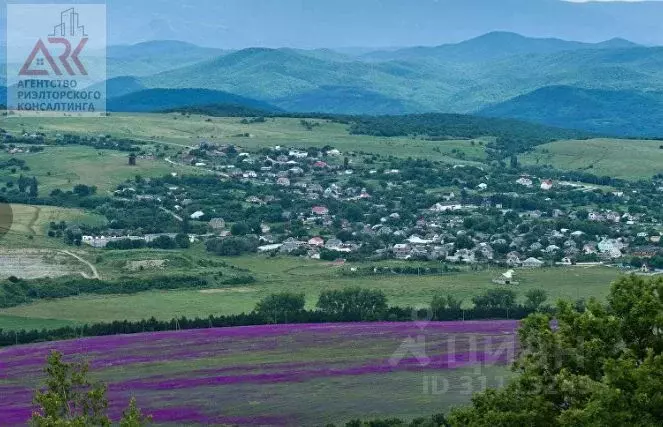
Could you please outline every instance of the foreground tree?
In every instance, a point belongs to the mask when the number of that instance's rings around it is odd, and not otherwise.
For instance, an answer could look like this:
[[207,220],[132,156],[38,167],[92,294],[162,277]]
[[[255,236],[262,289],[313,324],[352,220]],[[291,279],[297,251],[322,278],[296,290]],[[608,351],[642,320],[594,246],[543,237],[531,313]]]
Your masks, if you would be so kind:
[[472,407],[454,410],[449,419],[451,425],[466,426],[513,426],[517,425],[540,426],[663,426],[663,315],[663,280],[646,280],[640,277],[632,276],[620,280],[612,285],[607,307],[592,299],[585,307],[576,307],[568,303],[558,303],[555,325],[547,314],[533,314],[525,320],[519,332],[522,354],[513,367],[520,374],[503,390],[490,390],[473,396]]
[[[77,427],[98,426],[105,427],[111,425],[111,421],[107,414],[108,406],[108,401],[106,397],[107,386],[102,383],[91,384],[87,376],[89,368],[86,363],[65,363],[61,353],[53,351],[47,358],[47,365],[44,370],[47,375],[45,390],[37,390],[35,394],[34,403],[39,406],[39,410],[34,412],[29,424],[36,427]],[[136,406],[135,399],[132,399],[130,406],[125,413],[120,424],[126,427],[139,427],[146,426],[152,418],[143,416]]]

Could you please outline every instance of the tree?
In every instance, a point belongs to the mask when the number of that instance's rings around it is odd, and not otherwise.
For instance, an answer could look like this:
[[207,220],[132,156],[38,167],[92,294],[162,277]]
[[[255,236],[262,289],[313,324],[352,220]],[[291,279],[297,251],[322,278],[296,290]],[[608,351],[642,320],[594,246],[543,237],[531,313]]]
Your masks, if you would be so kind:
[[176,235],[175,240],[176,243],[179,248],[181,248],[185,249],[190,247],[190,243],[191,243],[188,235],[186,234],[181,233]]
[[516,304],[516,294],[513,290],[507,289],[490,289],[480,295],[473,297],[472,300],[476,307],[480,308],[497,309],[508,309],[513,308]]
[[29,190],[29,195],[34,198],[38,196],[38,182],[36,178],[34,176],[30,182],[28,192]]
[[555,326],[549,314],[532,314],[523,323],[519,333],[521,355],[513,367],[520,374],[501,390],[490,390],[473,396],[471,407],[454,410],[449,419],[452,425],[473,426],[501,425],[560,426],[590,425],[597,426],[621,426],[625,425],[652,426],[663,425],[663,334],[663,282],[661,278],[648,280],[637,276],[623,277],[612,285],[607,306],[591,299],[586,306],[563,302],[557,304]]
[[446,311],[461,312],[462,300],[457,299],[450,295],[445,295],[437,294],[436,296],[435,294],[431,303],[431,310],[435,318],[439,320],[444,319],[442,314]]
[[230,230],[233,236],[243,236],[249,233],[250,232],[250,228],[247,223],[243,222],[237,222],[232,225]]
[[303,293],[297,294],[285,292],[267,296],[257,303],[254,311],[267,319],[272,320],[276,323],[282,318],[285,323],[290,316],[291,320],[296,314],[300,313],[304,310],[305,302],[305,296]]
[[547,294],[545,290],[541,289],[531,289],[525,293],[526,302],[525,303],[525,307],[530,310],[535,311],[539,310],[544,303],[547,299]]
[[132,397],[130,401],[129,407],[123,412],[123,416],[120,422],[120,427],[141,427],[149,425],[152,420],[152,416],[147,416],[143,415],[141,411],[137,406],[135,397]]
[[379,318],[381,314],[387,310],[387,301],[386,297],[382,291],[354,287],[341,290],[330,290],[322,292],[317,303],[317,308],[329,315],[345,320],[370,320]]
[[[89,366],[85,363],[68,363],[63,361],[63,354],[54,351],[49,354],[44,371],[47,375],[45,389],[36,391],[34,401],[40,408],[32,414],[30,425],[38,427],[77,427],[98,426],[105,427],[111,425],[111,421],[107,414],[108,402],[106,395],[107,386],[102,383],[91,384],[88,379]],[[134,398],[120,424],[127,427],[141,427],[147,425],[151,418],[143,416],[138,409]]]
[[176,244],[175,240],[168,236],[164,235],[159,236],[147,245],[152,248],[163,249],[173,249],[177,248],[177,244]]

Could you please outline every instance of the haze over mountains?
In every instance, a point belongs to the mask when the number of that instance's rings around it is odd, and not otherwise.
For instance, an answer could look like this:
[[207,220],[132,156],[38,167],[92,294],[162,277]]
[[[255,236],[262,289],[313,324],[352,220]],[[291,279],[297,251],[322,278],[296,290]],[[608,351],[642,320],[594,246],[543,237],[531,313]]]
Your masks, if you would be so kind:
[[[651,109],[663,104],[663,48],[643,46],[623,39],[610,39],[596,44],[549,38],[531,38],[509,32],[494,32],[456,44],[367,52],[343,53],[330,49],[317,50],[254,48],[230,51],[200,47],[186,43],[162,41],[112,47],[109,51],[108,97],[123,97],[121,101],[113,100],[113,109],[146,111],[147,106],[174,108],[173,101],[198,105],[244,99],[247,107],[255,108],[261,101],[266,108],[297,112],[316,112],[350,114],[400,114],[430,112],[465,113],[524,119],[545,124],[623,135],[662,136],[663,130]],[[138,101],[138,96],[126,97],[132,93],[155,88],[164,89],[206,89],[205,96],[189,98],[169,92],[149,92],[150,96],[167,96],[167,100]],[[229,94],[244,98],[231,98]]]
[[201,47],[181,41],[154,41],[131,45],[112,46],[108,50],[108,75],[107,89],[110,109],[117,111],[152,111],[207,104],[233,104],[255,110],[377,115],[434,112],[474,114],[527,120],[544,124],[618,135],[663,137],[663,124],[658,115],[663,105],[663,47],[648,47],[624,39],[614,38],[596,43],[569,41],[556,38],[532,38],[508,32],[493,32],[457,44],[372,51],[361,50],[340,52],[332,49],[251,48],[234,51]]
[[[157,3],[131,0],[108,0],[109,42],[113,45],[155,40],[180,40],[200,45],[225,49],[239,49],[249,47],[333,48],[362,46],[371,48],[399,46],[430,46],[458,42],[497,30],[514,32],[533,37],[551,37],[588,42],[597,42],[619,37],[643,44],[663,44],[663,3],[656,1],[630,2],[593,2],[579,3],[560,0],[360,0],[198,0],[191,2],[176,0],[161,0]],[[90,0],[73,0],[69,3],[86,3]]]

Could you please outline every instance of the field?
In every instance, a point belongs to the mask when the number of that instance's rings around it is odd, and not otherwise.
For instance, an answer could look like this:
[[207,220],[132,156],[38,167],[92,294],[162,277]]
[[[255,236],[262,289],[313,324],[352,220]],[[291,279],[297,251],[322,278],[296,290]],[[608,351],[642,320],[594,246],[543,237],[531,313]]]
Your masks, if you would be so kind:
[[608,176],[630,180],[649,179],[656,174],[663,173],[663,143],[659,141],[650,141],[607,139],[594,139],[585,141],[558,141],[536,147],[531,153],[521,156],[521,161],[525,164],[551,165],[556,168],[563,170],[582,171],[599,176]]
[[[225,259],[229,264],[248,269],[257,279],[257,283],[235,286],[221,286],[217,289],[173,291],[154,291],[131,295],[104,296],[90,295],[34,303],[2,310],[2,314],[35,319],[59,319],[78,322],[96,322],[123,319],[138,320],[153,316],[159,319],[169,320],[174,317],[205,317],[211,314],[225,314],[247,312],[251,311],[259,299],[272,293],[287,291],[306,293],[308,307],[313,308],[322,290],[356,286],[383,290],[392,305],[426,307],[436,293],[450,294],[464,300],[466,306],[470,304],[471,297],[496,286],[490,281],[502,272],[497,270],[470,272],[433,276],[388,275],[349,277],[341,275],[338,269],[323,262],[302,260],[295,258],[269,258],[257,256],[248,256],[234,259]],[[516,289],[521,298],[528,289],[541,288],[547,290],[551,303],[560,298],[573,300],[594,296],[601,299],[607,295],[610,283],[619,277],[620,273],[615,269],[598,267],[590,268],[577,267],[534,270],[518,270],[517,276],[521,283]],[[114,265],[111,257],[103,255],[104,261],[100,270],[101,275],[105,276],[109,265]],[[142,250],[140,256],[146,258],[157,258],[165,256]]]
[[[349,135],[345,125],[320,121],[323,125],[310,131],[302,126],[299,119],[278,118],[268,120],[264,123],[240,124],[240,118],[211,118],[195,115],[189,117],[176,114],[113,114],[109,117],[101,118],[12,118],[0,119],[0,126],[14,132],[27,129],[53,135],[58,133],[109,134],[119,137],[185,146],[197,145],[201,140],[208,140],[235,144],[248,150],[279,145],[310,147],[311,146],[322,147],[331,145],[343,152],[352,151],[377,152],[386,156],[392,155],[398,157],[419,157],[455,163],[465,163],[452,157],[452,149],[464,152],[468,160],[482,160],[486,157],[482,144],[470,141],[443,141],[437,142],[399,138],[379,138],[367,136]],[[249,132],[251,137],[235,137]]]
[[[88,360],[94,379],[108,382],[111,415],[116,420],[132,394],[145,412],[152,414],[157,425],[199,425],[222,424],[245,425],[316,425],[345,422],[353,418],[392,417],[409,418],[448,411],[450,407],[469,403],[470,395],[488,386],[501,386],[510,376],[505,364],[512,360],[516,352],[515,331],[518,323],[511,321],[480,322],[340,324],[328,325],[282,325],[185,331],[93,338],[0,349],[0,396],[12,396],[0,402],[0,417],[5,425],[24,425],[30,415],[33,390],[43,381],[42,367],[49,350],[55,349],[67,355],[67,360]],[[415,348],[405,343],[414,336],[420,345]]]
[[181,172],[185,170],[193,174],[196,169],[171,165],[162,160],[139,160],[136,166],[129,166],[126,153],[109,150],[98,150],[91,147],[79,146],[57,146],[53,147],[45,147],[44,151],[36,153],[16,154],[0,153],[0,160],[7,160],[14,157],[25,161],[30,170],[26,172],[18,171],[12,175],[10,170],[0,170],[0,181],[16,180],[22,174],[30,177],[35,176],[39,183],[39,195],[48,195],[53,189],[70,190],[76,185],[81,184],[96,187],[99,194],[115,190],[119,184],[138,175],[145,177],[159,177],[174,172]]

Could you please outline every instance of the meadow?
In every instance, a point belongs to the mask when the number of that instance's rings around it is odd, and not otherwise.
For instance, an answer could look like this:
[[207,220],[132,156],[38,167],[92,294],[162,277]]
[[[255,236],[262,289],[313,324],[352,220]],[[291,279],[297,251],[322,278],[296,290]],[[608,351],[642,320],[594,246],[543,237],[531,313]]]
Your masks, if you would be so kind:
[[[183,331],[91,338],[0,349],[0,395],[12,399],[0,399],[0,418],[6,426],[23,425],[30,416],[33,391],[43,380],[42,366],[50,350],[62,351],[68,361],[88,361],[93,379],[107,382],[111,417],[117,419],[131,396],[135,396],[144,413],[152,414],[157,425],[320,425],[345,422],[358,417],[400,417],[409,419],[426,414],[446,412],[452,407],[468,403],[472,393],[488,387],[500,387],[511,376],[506,365],[514,359],[517,348],[514,321],[394,323],[311,325],[280,325]],[[424,351],[413,354],[404,343],[416,336]]]
[[625,140],[616,139],[593,139],[580,141],[573,140],[563,141],[557,141],[536,147],[532,152],[521,156],[521,163],[531,165],[551,165],[559,170],[581,171],[600,176],[608,176],[630,180],[649,179],[656,174],[663,173],[663,143],[659,141]]
[[22,154],[16,154],[0,153],[0,160],[7,160],[14,157],[25,161],[30,170],[26,172],[20,170],[13,174],[8,170],[0,170],[0,181],[16,180],[22,174],[30,177],[35,176],[39,183],[39,193],[46,196],[54,189],[71,190],[77,183],[97,187],[98,194],[106,194],[116,189],[119,184],[138,175],[145,177],[160,177],[174,172],[179,173],[186,171],[190,173],[197,173],[195,168],[169,164],[165,161],[156,159],[152,160],[140,159],[135,166],[128,166],[128,153],[110,150],[100,150],[84,146],[47,146],[42,152]]
[[[313,308],[320,293],[324,290],[356,286],[384,291],[391,305],[427,307],[436,293],[449,294],[464,301],[465,306],[470,306],[472,297],[496,286],[491,281],[503,271],[491,270],[424,276],[408,275],[346,276],[339,269],[324,262],[285,257],[273,258],[257,256],[244,257],[224,259],[227,264],[249,270],[256,279],[255,283],[232,286],[219,285],[210,289],[196,290],[153,291],[130,295],[85,295],[55,300],[45,300],[2,310],[0,314],[27,318],[37,323],[39,319],[58,319],[80,323],[104,322],[123,319],[136,320],[152,317],[162,320],[169,320],[174,317],[206,317],[211,314],[234,314],[251,311],[258,300],[270,294],[280,292],[303,292],[306,296],[308,308]],[[522,301],[528,289],[546,289],[551,303],[560,298],[570,300],[594,297],[601,299],[608,294],[610,284],[621,275],[615,268],[597,267],[585,268],[581,267],[561,268],[534,270],[519,270],[516,275],[521,284],[514,288]],[[173,260],[172,271],[167,268],[162,272],[178,271],[177,264],[184,266],[189,255],[166,254],[162,251],[141,251],[137,254],[126,253],[122,255],[130,259],[157,259],[167,257]],[[101,277],[122,277],[117,273],[123,269],[116,264],[119,254],[102,255],[103,261],[98,265]],[[0,328],[7,328],[0,317]],[[212,271],[227,271],[216,266]],[[205,274],[206,269],[200,269],[201,274]],[[151,274],[146,270],[140,274]]]
[[410,156],[455,163],[468,163],[455,158],[454,150],[463,152],[468,160],[482,161],[486,156],[482,144],[489,141],[484,139],[475,141],[464,140],[428,141],[409,138],[382,138],[349,134],[346,125],[319,120],[308,120],[322,125],[309,130],[301,125],[301,119],[287,118],[268,119],[263,123],[241,124],[241,118],[221,118],[196,115],[184,116],[177,114],[112,114],[107,118],[32,118],[28,117],[0,119],[0,126],[14,132],[19,132],[25,129],[42,132],[52,136],[59,133],[98,134],[111,134],[116,137],[147,141],[153,143],[163,143],[183,147],[196,145],[203,140],[224,143],[231,143],[250,150],[279,145],[309,147],[322,147],[331,145],[343,152],[351,151],[378,152],[386,156],[406,157]]

